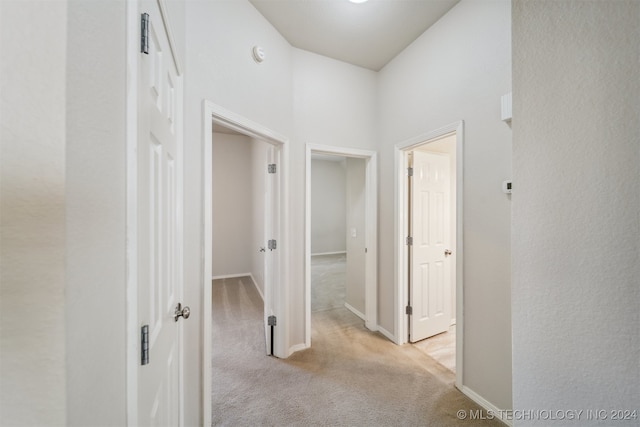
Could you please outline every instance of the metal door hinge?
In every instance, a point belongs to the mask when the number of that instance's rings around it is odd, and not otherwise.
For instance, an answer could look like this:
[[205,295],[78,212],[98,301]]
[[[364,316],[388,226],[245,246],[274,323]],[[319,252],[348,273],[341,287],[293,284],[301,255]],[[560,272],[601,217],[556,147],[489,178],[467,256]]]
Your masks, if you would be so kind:
[[268,316],[268,326],[276,326],[277,322],[276,316],[272,315],[270,316]]
[[277,169],[276,164],[269,164],[268,167],[268,173],[271,174],[275,174]]
[[143,325],[141,328],[141,365],[145,365],[149,364],[149,325]]
[[413,313],[412,307],[408,305],[407,307],[406,305],[406,314],[408,315],[412,315]]
[[413,176],[414,171],[413,167],[408,167],[407,170],[408,176],[411,177]]
[[148,54],[149,52],[149,14],[144,12],[141,16],[141,53]]
[[409,246],[413,245],[413,237],[409,236],[406,239],[406,245],[410,245]]
[[276,240],[269,240],[268,243],[268,249],[271,250],[275,250],[277,248],[277,244]]

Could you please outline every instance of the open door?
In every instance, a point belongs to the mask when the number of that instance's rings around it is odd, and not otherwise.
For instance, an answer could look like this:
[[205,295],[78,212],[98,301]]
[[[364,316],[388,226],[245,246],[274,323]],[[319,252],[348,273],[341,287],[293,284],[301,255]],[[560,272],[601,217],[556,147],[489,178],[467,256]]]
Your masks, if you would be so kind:
[[279,194],[279,176],[278,172],[279,162],[279,150],[275,147],[270,145],[267,150],[267,155],[265,197],[265,210],[264,214],[265,222],[265,261],[264,265],[265,275],[264,304],[264,319],[266,346],[267,354],[274,355],[275,353],[274,345],[275,345],[276,318],[274,314],[273,299],[273,292],[275,281],[279,277],[278,264],[278,220],[279,216],[277,210],[280,205]]
[[138,321],[141,339],[141,351],[137,373],[137,425],[182,425],[181,403],[182,348],[182,322],[189,317],[189,309],[181,305],[182,291],[182,175],[183,171],[182,138],[182,80],[170,46],[167,32],[159,5],[154,1],[140,1],[141,27],[144,43],[138,58],[137,207],[137,255]]
[[412,151],[412,176],[410,175],[410,246],[410,342],[416,342],[448,330],[451,320],[451,270],[450,261],[451,229],[450,225],[451,209],[450,159],[447,154]]

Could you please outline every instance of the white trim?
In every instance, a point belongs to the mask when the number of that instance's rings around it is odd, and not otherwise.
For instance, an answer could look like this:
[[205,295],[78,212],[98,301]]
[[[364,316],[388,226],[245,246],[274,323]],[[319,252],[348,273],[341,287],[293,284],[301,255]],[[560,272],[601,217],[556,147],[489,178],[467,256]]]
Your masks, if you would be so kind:
[[329,252],[317,253],[313,253],[312,252],[311,257],[318,256],[335,255],[339,255],[346,254],[346,251],[339,251],[337,252]]
[[455,133],[456,139],[456,304],[456,387],[463,388],[463,336],[464,332],[463,303],[464,294],[463,279],[464,252],[463,247],[463,218],[464,214],[463,201],[464,179],[464,122],[461,120],[427,133],[422,134],[396,144],[394,149],[395,159],[395,219],[395,262],[396,292],[395,311],[396,315],[395,336],[395,343],[401,345],[407,342],[408,321],[404,310],[408,300],[408,291],[406,287],[408,274],[407,267],[408,251],[404,241],[407,234],[405,180],[407,166],[405,152],[428,141],[440,138],[448,134]]
[[234,278],[249,277],[253,275],[250,273],[241,273],[239,274],[235,274],[223,275],[213,276],[212,275],[211,280],[215,280],[228,279]]
[[384,328],[378,325],[378,332],[379,332],[391,341],[395,343],[397,341],[395,336],[390,332]]
[[293,346],[290,347],[288,351],[288,355],[287,357],[291,355],[296,352],[304,350],[308,348],[310,348],[303,343],[299,344],[297,344]]
[[234,274],[226,275],[212,276],[211,280],[219,280],[237,278],[245,277],[249,277],[252,281],[262,300],[264,301],[265,300],[264,295],[262,291],[259,287],[256,280],[252,273],[244,273],[240,274]]
[[348,303],[346,301],[344,304],[344,307],[363,320],[365,320],[366,316],[361,312]]
[[361,158],[366,160],[366,178],[365,182],[366,202],[366,232],[365,243],[367,250],[365,280],[365,326],[372,331],[377,330],[377,229],[378,225],[377,212],[377,153],[373,151],[307,143],[305,151],[305,304],[304,308],[305,314],[305,327],[304,348],[309,348],[311,344],[311,276],[310,267],[311,249],[310,245],[311,209],[311,154],[326,154],[337,155],[354,158]]
[[500,421],[506,425],[510,427],[513,425],[513,421],[506,416],[511,412],[506,410],[501,410],[496,406],[485,399],[467,386],[463,386],[460,391],[469,398],[484,409],[487,414],[486,415],[490,414],[494,415],[496,419]]
[[127,60],[126,105],[126,159],[127,163],[126,178],[126,285],[127,317],[126,372],[127,394],[126,398],[127,425],[132,426],[138,425],[138,386],[139,340],[138,307],[137,264],[137,230],[138,214],[137,210],[138,188],[137,178],[138,102],[138,57],[140,46],[140,18],[137,0],[127,1],[126,19],[127,39],[126,52]]
[[274,284],[265,282],[264,300],[265,304],[265,317],[273,313],[278,319],[278,332],[275,336],[274,345],[274,356],[287,358],[290,354],[288,313],[289,301],[289,282],[288,278],[289,266],[289,237],[288,226],[289,198],[288,194],[289,188],[289,142],[288,138],[208,100],[203,100],[202,150],[202,187],[203,213],[201,239],[203,275],[202,340],[203,344],[202,353],[203,373],[202,402],[204,423],[211,419],[211,381],[212,377],[211,362],[211,297],[212,293],[210,279],[212,275],[212,217],[211,213],[212,195],[212,161],[213,121],[247,136],[265,141],[275,146],[279,159],[278,178],[280,203],[277,207],[279,218],[275,232],[279,251],[275,267],[277,279]]
[[167,35],[168,41],[178,76],[182,76],[182,70],[174,37],[172,28],[170,24],[170,20],[168,15],[168,11],[165,0],[156,0],[159,7]]

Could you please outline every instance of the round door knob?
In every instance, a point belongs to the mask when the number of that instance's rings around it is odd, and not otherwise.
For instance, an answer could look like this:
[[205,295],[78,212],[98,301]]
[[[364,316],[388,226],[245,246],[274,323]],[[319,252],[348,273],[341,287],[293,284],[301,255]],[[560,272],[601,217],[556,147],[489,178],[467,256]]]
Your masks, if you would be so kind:
[[447,256],[452,255],[452,251],[448,249],[447,248],[444,252],[444,255]]
[[188,306],[182,307],[181,303],[178,303],[175,310],[174,315],[174,320],[177,322],[179,319],[179,317],[183,317],[184,319],[188,319],[190,315],[190,309]]

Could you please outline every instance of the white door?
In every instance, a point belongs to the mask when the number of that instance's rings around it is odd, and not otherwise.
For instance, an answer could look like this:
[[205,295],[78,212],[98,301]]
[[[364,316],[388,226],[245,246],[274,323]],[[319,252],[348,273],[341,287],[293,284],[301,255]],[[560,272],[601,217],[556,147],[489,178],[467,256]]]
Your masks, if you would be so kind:
[[451,210],[450,197],[450,164],[448,155],[413,151],[413,176],[411,180],[411,235],[414,243],[410,246],[411,255],[410,286],[410,303],[412,307],[410,318],[410,341],[415,342],[448,330],[451,319],[451,268],[449,255]]
[[[280,202],[278,189],[279,185],[280,167],[278,159],[280,151],[271,145],[267,149],[267,170],[265,191],[265,210],[264,214],[265,224],[265,243],[266,247],[265,260],[264,305],[264,314],[265,334],[267,354],[275,354],[274,347],[275,338],[270,331],[277,331],[276,325],[272,328],[269,322],[270,316],[274,316],[273,297],[275,282],[279,277],[278,264],[278,244],[283,243],[278,241],[278,226],[277,222],[279,217],[277,210]],[[275,242],[275,248],[269,244],[270,240]]]
[[178,74],[159,7],[155,1],[140,1],[140,14],[148,13],[148,54],[140,53],[138,65],[138,138],[137,146],[138,178],[138,248],[138,321],[141,329],[148,324],[148,344],[141,344],[141,354],[148,346],[148,363],[144,364],[142,353],[138,373],[138,425],[177,426],[182,424],[181,403],[181,326],[187,314],[175,321],[174,314],[182,296],[182,106],[182,78]]

